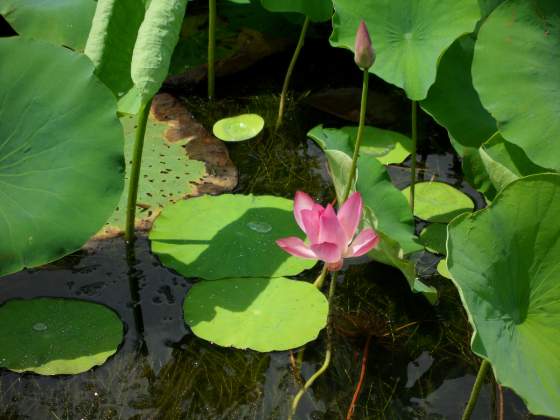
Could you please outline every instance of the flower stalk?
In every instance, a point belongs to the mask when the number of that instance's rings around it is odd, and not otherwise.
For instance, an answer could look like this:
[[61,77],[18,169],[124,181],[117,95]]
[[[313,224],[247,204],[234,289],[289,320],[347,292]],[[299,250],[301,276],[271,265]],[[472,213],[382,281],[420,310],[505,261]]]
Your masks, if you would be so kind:
[[483,359],[481,364],[470,396],[462,417],[462,420],[469,420],[476,405],[477,400],[481,389],[488,371],[490,364],[487,359]]
[[417,153],[417,102],[412,100],[411,105],[411,132],[412,142],[411,165],[411,176],[410,195],[409,199],[412,212],[414,215],[415,192],[416,175]]

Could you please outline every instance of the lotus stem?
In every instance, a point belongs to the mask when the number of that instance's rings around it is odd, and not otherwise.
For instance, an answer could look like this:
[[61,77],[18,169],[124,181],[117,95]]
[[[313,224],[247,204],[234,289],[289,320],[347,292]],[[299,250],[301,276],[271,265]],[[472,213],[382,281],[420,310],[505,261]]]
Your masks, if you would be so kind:
[[361,391],[364,381],[366,374],[367,363],[370,344],[372,336],[370,333],[367,338],[364,348],[362,357],[360,374],[359,378],[351,403],[347,412],[346,420],[351,420],[354,414],[355,407]]
[[332,339],[332,325],[331,320],[333,299],[335,292],[338,272],[333,272],[331,276],[331,280],[329,288],[328,303],[329,313],[327,323],[327,347],[323,363],[319,369],[308,379],[304,385],[295,396],[292,404],[290,413],[287,420],[292,420],[297,410],[297,408],[302,397],[313,384],[329,367],[332,355],[332,350],[333,346]]
[[411,135],[412,139],[411,168],[411,174],[410,197],[410,202],[412,213],[414,213],[415,193],[416,174],[417,148],[417,102],[412,100],[411,107]]
[[309,26],[309,19],[310,18],[306,17],[303,24],[298,41],[297,45],[286,73],[281,93],[280,98],[278,113],[276,124],[275,128],[278,129],[282,124],[283,116],[285,107],[285,103],[287,92],[292,74],[294,69],[301,50],[303,46],[308,26]]
[[368,94],[369,73],[367,69],[363,69],[363,79],[360,112],[359,123],[357,135],[355,142],[354,149],[349,177],[340,205],[344,203],[349,196],[356,173],[357,162],[359,155],[359,151],[363,135]]
[[325,262],[324,264],[320,274],[319,275],[313,284],[317,289],[321,289],[324,283],[325,278],[326,278],[327,269],[327,265]]
[[150,99],[148,102],[142,105],[138,114],[138,118],[135,138],[135,142],[132,160],[129,183],[128,197],[126,213],[125,239],[128,244],[133,243],[135,236],[135,223],[136,203],[138,191],[139,176],[141,167],[142,154],[145,134],[147,121],[149,114],[152,100]]
[[480,391],[489,368],[490,364],[487,359],[483,359],[478,372],[475,383],[473,387],[466,407],[462,416],[462,420],[469,420],[476,405]]
[[208,72],[207,76],[208,80],[208,97],[211,101],[214,97],[215,93],[215,41],[216,19],[216,0],[209,0],[209,17],[208,40]]

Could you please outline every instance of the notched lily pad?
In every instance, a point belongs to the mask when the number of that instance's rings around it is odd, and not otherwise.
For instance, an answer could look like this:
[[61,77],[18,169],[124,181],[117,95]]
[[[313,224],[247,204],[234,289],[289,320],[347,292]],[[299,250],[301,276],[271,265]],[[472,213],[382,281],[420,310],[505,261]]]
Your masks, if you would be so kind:
[[213,127],[213,132],[215,136],[221,140],[231,142],[237,142],[251,139],[257,136],[261,132],[264,127],[264,119],[260,116],[256,114],[243,114],[236,116],[222,119],[216,122]]
[[[474,207],[473,201],[465,194],[448,184],[440,182],[422,182],[415,185],[415,202],[414,215],[421,219],[432,222],[447,223],[460,214],[473,211]],[[410,194],[410,187],[407,187],[402,191],[409,200]]]
[[304,236],[292,217],[293,201],[279,197],[223,194],[219,196],[204,196],[178,202],[165,208],[155,222],[150,237],[153,252],[158,255],[162,263],[187,277],[198,277],[208,280],[232,277],[276,277],[294,275],[315,265],[316,260],[305,260],[289,255],[274,242],[278,239],[290,236]]
[[76,374],[84,372],[103,363],[116,352],[123,338],[123,325],[115,312],[100,304],[78,300],[51,298],[36,298],[28,300],[11,300],[0,306],[0,336],[2,336],[2,344],[0,350],[0,366],[16,372],[33,372],[43,375]]
[[[231,190],[237,183],[237,170],[230,159],[225,145],[207,132],[192,116],[180,101],[167,94],[160,94],[154,99],[145,137],[137,203],[136,228],[142,230],[150,230],[153,221],[164,206],[184,198],[196,196],[206,193],[215,194]],[[125,116],[120,119],[125,129],[125,153],[126,163],[125,190],[122,195],[118,207],[106,224],[102,231],[97,234],[94,239],[102,239],[120,234],[124,228],[131,158],[133,151],[136,122],[135,116]]]
[[316,287],[309,283],[281,278],[232,278],[208,282],[201,282],[192,287],[188,293],[183,306],[185,320],[195,334],[199,337],[225,347],[248,348],[263,352],[285,350],[301,346],[315,339],[326,324],[328,312],[328,303],[325,297]]

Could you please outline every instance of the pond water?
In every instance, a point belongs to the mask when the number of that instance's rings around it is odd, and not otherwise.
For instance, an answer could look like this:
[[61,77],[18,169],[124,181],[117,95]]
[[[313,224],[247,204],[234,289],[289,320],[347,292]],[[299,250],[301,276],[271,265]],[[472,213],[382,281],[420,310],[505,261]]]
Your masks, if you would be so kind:
[[[127,255],[122,237],[91,244],[83,250],[47,266],[10,275],[0,280],[0,305],[10,299],[43,296],[76,298],[102,303],[116,310],[126,325],[125,339],[118,353],[102,366],[76,376],[49,377],[0,371],[0,419],[285,419],[293,396],[299,388],[302,375],[306,379],[322,364],[325,334],[305,348],[301,376],[292,371],[292,361],[302,351],[261,353],[217,347],[192,335],[182,318],[182,301],[193,283],[161,265],[150,252],[147,238],[137,240],[135,256]],[[469,349],[470,328],[456,292],[449,281],[434,274],[437,257],[424,253],[417,258],[425,281],[439,289],[440,303],[432,307],[422,296],[414,295],[398,270],[362,259],[342,272],[335,301],[333,363],[328,371],[302,399],[297,416],[301,419],[344,419],[359,376],[365,342],[371,336],[366,375],[354,419],[459,419],[473,384],[479,362]],[[305,97],[309,89],[358,87],[361,78],[345,51],[329,51],[330,62],[321,59],[329,47],[312,39],[304,50],[293,81],[295,96],[289,103],[285,127],[275,135],[267,131],[254,141],[229,145],[231,157],[239,169],[238,193],[272,194],[291,198],[299,188],[326,202],[332,200],[333,195],[321,150],[304,134],[315,125],[338,126],[348,123],[307,105]],[[208,107],[199,87],[181,92],[190,110],[208,128],[215,119],[241,112],[258,112],[266,119],[268,128],[274,120],[282,73],[289,59],[288,53],[271,57],[243,73],[218,79],[218,94],[225,98]],[[457,177],[461,163],[453,156],[445,133],[424,116],[421,127],[420,179],[439,179],[460,187],[481,207],[484,203],[474,190]],[[392,88],[373,79],[371,89],[380,91],[398,105],[392,111],[404,117],[389,118],[383,127],[408,133],[408,109]],[[502,395],[491,381],[486,383],[472,418],[493,419]],[[531,419],[522,403],[511,391],[503,390],[503,419]],[[409,173],[406,164],[388,169],[397,187],[406,187]],[[319,272],[316,268],[299,276],[312,281]],[[260,231],[268,229],[263,223],[248,227]]]

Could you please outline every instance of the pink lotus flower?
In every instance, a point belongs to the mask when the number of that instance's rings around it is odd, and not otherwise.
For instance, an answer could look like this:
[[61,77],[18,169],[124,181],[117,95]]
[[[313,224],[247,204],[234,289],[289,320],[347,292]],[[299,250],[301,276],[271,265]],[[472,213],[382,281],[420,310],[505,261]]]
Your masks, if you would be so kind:
[[325,262],[329,271],[338,271],[342,266],[344,258],[358,257],[367,253],[378,244],[379,238],[371,227],[364,229],[354,238],[355,233],[361,219],[363,204],[361,196],[358,192],[353,193],[341,207],[337,215],[331,204],[325,208],[315,202],[308,194],[298,191],[295,196],[294,209],[295,220],[302,230],[306,233],[309,245],[299,238],[295,237],[290,237],[277,240],[276,243],[284,250],[292,255],[307,259],[318,259]]
[[354,50],[355,52],[354,58],[355,62],[360,68],[364,69],[368,69],[372,66],[374,62],[376,57],[375,50],[373,49],[371,39],[366,25],[363,19],[360,23],[356,33]]

